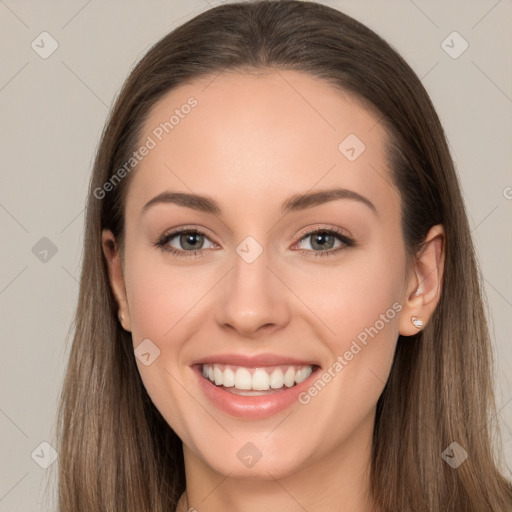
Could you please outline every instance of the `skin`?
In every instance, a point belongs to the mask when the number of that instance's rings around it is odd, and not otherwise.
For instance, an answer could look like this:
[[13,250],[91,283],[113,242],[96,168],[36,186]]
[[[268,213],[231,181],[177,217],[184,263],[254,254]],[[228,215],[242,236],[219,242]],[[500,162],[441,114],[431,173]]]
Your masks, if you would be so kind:
[[[386,136],[376,114],[366,110],[352,97],[341,93],[319,79],[293,70],[257,74],[225,73],[173,89],[150,111],[141,140],[193,95],[199,104],[141,161],[131,177],[125,207],[125,245],[120,249],[110,231],[103,231],[103,247],[124,327],[132,333],[134,348],[148,337],[162,352],[149,367],[137,360],[140,375],[153,402],[183,442],[187,481],[188,506],[198,510],[219,511],[370,511],[372,504],[369,488],[369,463],[376,404],[389,374],[399,333],[408,337],[419,330],[411,324],[411,316],[421,316],[426,325],[438,302],[444,261],[443,226],[434,226],[428,234],[425,247],[409,265],[401,232],[400,196],[393,186],[384,155]],[[347,351],[358,334],[374,324],[395,303],[402,305],[400,310],[307,406],[299,403],[266,420],[239,419],[220,411],[205,398],[190,367],[191,362],[213,353],[257,354],[269,352],[317,362],[325,370]],[[352,190],[372,201],[377,211],[354,199],[339,199],[281,216],[280,205],[292,195],[337,186]],[[185,258],[172,255],[153,245],[164,234],[180,227],[195,228],[205,233],[200,256]],[[143,205],[163,191],[202,193],[215,199],[223,213],[216,215],[173,204],[156,204],[142,214]],[[357,242],[352,248],[337,240],[327,249],[345,248],[332,255],[314,257],[320,250],[306,230],[336,228]],[[351,132],[364,142],[366,150],[351,163],[337,147]],[[249,235],[264,249],[261,255],[250,265],[236,253],[236,247]],[[240,462],[236,453],[249,441],[261,451],[263,457],[250,469]],[[178,235],[169,244],[186,252]]]

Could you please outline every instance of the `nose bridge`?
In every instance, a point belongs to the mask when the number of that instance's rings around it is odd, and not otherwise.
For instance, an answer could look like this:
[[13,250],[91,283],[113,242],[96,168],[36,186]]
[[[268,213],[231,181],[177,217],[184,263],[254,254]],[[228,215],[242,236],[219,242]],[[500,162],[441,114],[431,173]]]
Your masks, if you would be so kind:
[[228,274],[222,288],[222,294],[217,305],[217,320],[220,325],[230,326],[245,336],[254,335],[261,327],[278,329],[288,321],[287,299],[284,287],[268,267],[272,266],[272,256],[266,247],[253,236],[247,236],[236,247],[233,256],[233,268]]

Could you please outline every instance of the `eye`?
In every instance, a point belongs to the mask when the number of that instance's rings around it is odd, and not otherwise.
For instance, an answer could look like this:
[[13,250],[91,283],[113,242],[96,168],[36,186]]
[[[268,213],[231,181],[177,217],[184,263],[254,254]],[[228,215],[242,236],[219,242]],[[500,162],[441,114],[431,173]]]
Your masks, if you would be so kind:
[[[316,229],[308,232],[303,236],[299,242],[299,244],[310,238],[311,240],[309,244],[313,249],[298,249],[301,254],[313,253],[314,257],[323,256],[328,256],[336,254],[341,250],[354,246],[355,244],[354,240],[353,240],[334,228],[326,229],[320,229]],[[338,247],[334,248],[337,241],[338,243]]]
[[[204,233],[197,229],[183,228],[163,235],[154,245],[164,251],[172,254],[178,257],[199,257],[204,255],[204,244],[206,240],[211,244],[210,249],[215,248],[216,244],[212,242]],[[333,228],[327,229],[319,229],[317,228],[304,234],[298,243],[299,245],[309,238],[311,239],[310,245],[313,249],[299,249],[299,253],[309,255],[313,254],[315,257],[333,255],[342,250],[356,245],[355,241],[345,235],[341,232]],[[337,242],[339,247],[334,248]]]
[[161,249],[179,257],[196,257],[200,256],[204,248],[204,242],[208,240],[214,247],[216,245],[208,239],[205,234],[198,230],[194,229],[181,229],[164,235],[154,244]]

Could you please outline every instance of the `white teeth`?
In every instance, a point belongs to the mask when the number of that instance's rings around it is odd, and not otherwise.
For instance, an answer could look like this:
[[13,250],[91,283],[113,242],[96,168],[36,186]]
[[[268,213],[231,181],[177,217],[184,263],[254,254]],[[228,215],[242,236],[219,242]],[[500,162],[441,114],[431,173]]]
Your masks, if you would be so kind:
[[252,380],[250,372],[244,368],[237,368],[235,375],[235,388],[245,390],[250,390],[251,388]]
[[226,387],[234,387],[235,385],[235,374],[230,368],[226,368],[223,373],[223,380],[222,384]]
[[265,371],[261,369],[257,369],[254,373],[252,377],[252,389],[260,391],[268,390],[270,386],[270,378],[269,374]]
[[284,376],[284,383],[287,387],[291,387],[294,385],[295,381],[295,377],[296,373],[293,367],[289,367]]
[[282,371],[283,370],[277,369],[272,372],[272,373],[270,377],[270,385],[272,389],[279,389],[283,387],[284,383],[284,375]]
[[311,374],[312,372],[312,368],[310,367],[305,367],[297,371],[297,373],[295,377],[295,381],[297,384],[303,381],[308,378]]
[[221,370],[216,366],[214,366],[213,372],[214,376],[214,380],[216,385],[221,385],[223,381],[223,376]]
[[285,386],[289,388],[303,381],[309,377],[313,370],[312,366],[294,367],[296,366],[283,366],[276,368],[262,368],[250,369],[243,367],[236,367],[227,365],[213,364],[203,364],[202,372],[203,376],[218,386],[233,387],[238,390],[268,391],[270,389],[278,390]]

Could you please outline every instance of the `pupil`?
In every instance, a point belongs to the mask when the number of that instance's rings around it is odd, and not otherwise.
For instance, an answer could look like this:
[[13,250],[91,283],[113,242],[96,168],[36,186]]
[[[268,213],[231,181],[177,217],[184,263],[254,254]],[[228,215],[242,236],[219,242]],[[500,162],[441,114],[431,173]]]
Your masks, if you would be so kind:
[[315,235],[314,239],[314,243],[313,245],[319,242],[319,246],[321,249],[325,249],[326,247],[331,248],[332,244],[332,240],[330,246],[328,243],[330,238],[333,236],[327,233],[319,233]]
[[189,234],[182,235],[182,246],[187,249],[187,244],[190,244],[191,247],[188,248],[194,249],[197,248],[197,241],[193,240],[197,237],[201,236],[200,234],[196,233],[187,233]]

